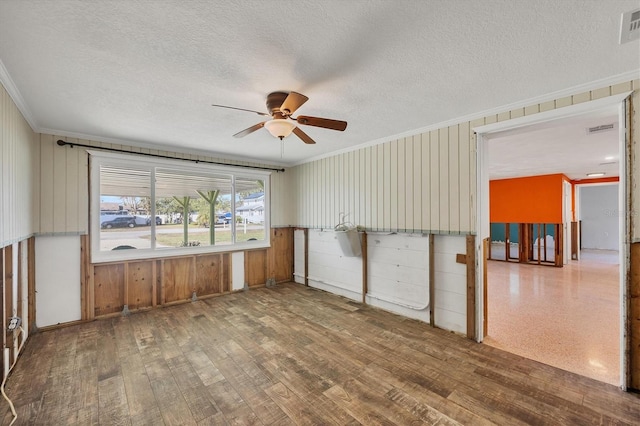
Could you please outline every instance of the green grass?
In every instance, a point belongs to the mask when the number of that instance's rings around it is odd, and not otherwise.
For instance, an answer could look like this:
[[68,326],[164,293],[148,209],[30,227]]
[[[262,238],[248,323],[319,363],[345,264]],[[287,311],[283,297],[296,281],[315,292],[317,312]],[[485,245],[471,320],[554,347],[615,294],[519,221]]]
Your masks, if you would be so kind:
[[[156,240],[159,245],[174,247],[180,247],[183,241],[183,233],[170,234],[156,233]],[[260,240],[264,240],[264,230],[248,230],[246,234],[245,234],[240,231],[237,235],[237,242],[247,241],[248,239],[253,238]],[[220,230],[216,230],[215,236],[216,244],[227,244],[231,243],[231,234],[228,230],[224,231]],[[203,245],[209,245],[209,232],[203,232],[201,233],[193,233],[189,235],[189,242],[198,241]]]

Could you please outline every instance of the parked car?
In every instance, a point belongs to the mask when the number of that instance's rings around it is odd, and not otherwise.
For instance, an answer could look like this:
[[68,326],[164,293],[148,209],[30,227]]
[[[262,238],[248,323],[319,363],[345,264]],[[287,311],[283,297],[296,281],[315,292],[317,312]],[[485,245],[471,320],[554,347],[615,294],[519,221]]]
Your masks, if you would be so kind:
[[136,226],[136,221],[135,217],[131,216],[120,216],[112,220],[103,222],[100,227],[108,229],[119,227],[127,227],[132,228]]
[[135,220],[135,224],[136,226],[140,226],[149,225],[149,219],[147,216],[135,215],[137,216],[133,216]]
[[225,215],[227,214],[219,215],[217,217],[216,224],[229,224],[231,221],[231,217],[229,212],[228,214],[229,216]]
[[[162,219],[158,216],[157,215],[155,219],[156,225],[161,225],[162,223]],[[151,223],[151,219],[149,216],[146,220],[146,225],[150,225]]]

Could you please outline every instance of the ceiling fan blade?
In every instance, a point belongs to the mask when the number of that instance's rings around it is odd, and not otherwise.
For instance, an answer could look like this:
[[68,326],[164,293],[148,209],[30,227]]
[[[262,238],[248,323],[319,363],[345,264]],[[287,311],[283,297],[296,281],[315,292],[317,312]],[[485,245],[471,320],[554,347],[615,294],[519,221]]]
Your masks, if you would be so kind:
[[240,138],[248,135],[251,133],[264,127],[265,122],[261,122],[250,127],[233,135],[233,137]]
[[212,106],[217,107],[231,109],[249,112],[255,113],[259,115],[266,116],[270,116],[269,114],[252,110],[234,107],[222,105],[214,104],[212,104]]
[[280,111],[284,113],[285,115],[289,115],[293,114],[296,110],[308,100],[307,96],[300,94],[296,92],[290,92],[280,107]]
[[347,122],[343,121],[323,118],[307,116],[298,116],[295,120],[300,124],[307,125],[324,128],[341,131],[345,130],[347,126]]
[[315,144],[316,142],[312,139],[303,131],[298,127],[293,128],[293,133],[301,139],[304,143],[309,144]]

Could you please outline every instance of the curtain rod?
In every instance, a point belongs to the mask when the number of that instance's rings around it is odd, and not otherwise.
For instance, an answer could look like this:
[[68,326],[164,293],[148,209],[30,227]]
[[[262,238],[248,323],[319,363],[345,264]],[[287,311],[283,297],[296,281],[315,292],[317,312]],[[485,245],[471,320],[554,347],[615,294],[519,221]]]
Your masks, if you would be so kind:
[[196,163],[202,163],[236,167],[252,169],[265,170],[280,172],[285,172],[285,168],[275,168],[226,163],[204,160],[196,160],[156,154],[141,152],[136,152],[120,149],[88,145],[64,141],[65,140],[58,140],[56,145],[63,146],[68,145],[72,148],[75,146],[93,149],[109,151],[130,154],[142,155],[152,157],[188,161]]

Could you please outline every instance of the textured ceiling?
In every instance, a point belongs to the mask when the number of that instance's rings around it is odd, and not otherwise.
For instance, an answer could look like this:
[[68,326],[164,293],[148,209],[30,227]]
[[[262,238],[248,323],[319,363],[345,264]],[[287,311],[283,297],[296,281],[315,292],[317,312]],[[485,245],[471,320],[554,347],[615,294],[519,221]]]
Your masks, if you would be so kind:
[[[292,164],[465,116],[640,69],[639,41],[618,45],[620,14],[638,7],[638,1],[529,0],[444,1],[440,0],[346,1],[309,0],[203,1],[95,1],[1,0],[0,9],[0,74],[20,97],[16,101],[36,131],[99,140],[117,140],[142,146],[159,145],[182,151],[203,151],[224,157],[253,159],[276,164]],[[213,108],[212,103],[265,111],[265,95],[275,90],[299,91],[311,99],[298,110],[298,114],[341,119],[350,123],[344,132],[301,126],[318,144],[306,145],[292,135],[281,143],[262,129],[240,140],[231,135],[264,119],[256,114]]]

